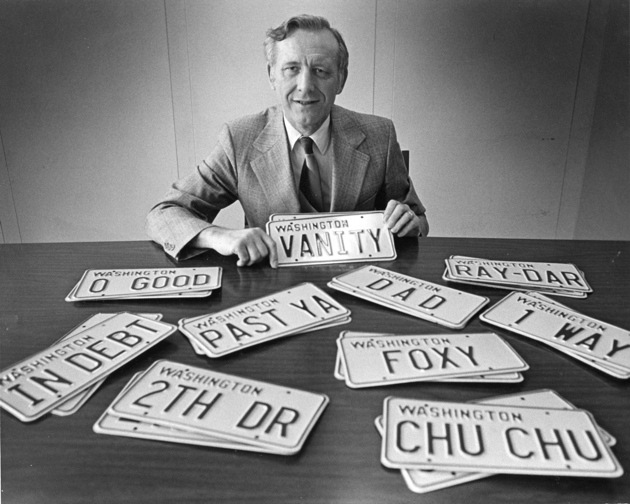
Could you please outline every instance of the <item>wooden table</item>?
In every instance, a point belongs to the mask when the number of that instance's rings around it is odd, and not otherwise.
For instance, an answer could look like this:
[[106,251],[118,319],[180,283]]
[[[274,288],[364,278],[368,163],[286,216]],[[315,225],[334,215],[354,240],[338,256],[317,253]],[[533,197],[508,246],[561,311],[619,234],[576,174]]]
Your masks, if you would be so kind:
[[[186,339],[179,332],[114,373],[82,409],[68,417],[47,416],[29,425],[1,411],[2,501],[6,504],[120,502],[180,503],[199,502],[339,503],[466,502],[628,502],[630,498],[630,474],[611,479],[500,475],[421,496],[408,491],[399,472],[384,468],[379,461],[380,439],[373,423],[387,396],[465,401],[550,387],[577,406],[592,412],[600,424],[619,439],[614,451],[626,471],[630,471],[630,393],[628,381],[611,378],[537,342],[483,325],[476,316],[466,327],[467,332],[494,330],[503,336],[531,366],[521,384],[410,384],[353,391],[333,376],[337,337],[340,329],[425,334],[447,334],[451,330],[327,289],[328,280],[358,265],[336,265],[274,269],[268,267],[236,268],[235,260],[209,252],[180,266],[215,265],[224,267],[223,288],[207,299],[65,303],[64,298],[87,268],[173,267],[173,262],[151,242],[0,245],[0,367],[4,369],[51,344],[93,314],[107,312],[160,312],[166,322],[216,311],[308,280],[325,289],[352,311],[352,324],[274,341],[214,360],[197,356]],[[332,400],[299,454],[288,457],[216,449],[95,434],[91,427],[134,373],[145,369],[156,359],[166,359],[302,389],[326,393]],[[443,283],[444,259],[453,254],[505,260],[570,262],[582,269],[595,292],[586,299],[557,298],[562,302],[595,318],[630,329],[630,243],[613,242],[429,238],[397,241],[398,259],[380,266],[436,283]],[[490,297],[491,304],[503,298],[507,291],[461,285],[460,289]]]

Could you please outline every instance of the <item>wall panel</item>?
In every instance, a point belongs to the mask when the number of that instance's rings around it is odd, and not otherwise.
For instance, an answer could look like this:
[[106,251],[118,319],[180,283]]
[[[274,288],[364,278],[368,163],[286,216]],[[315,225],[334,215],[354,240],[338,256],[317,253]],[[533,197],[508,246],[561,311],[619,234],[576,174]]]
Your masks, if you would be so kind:
[[61,2],[33,1],[3,1],[1,12],[2,19],[0,67],[4,76],[0,85],[0,125],[22,241],[82,241],[144,238],[144,216],[159,194],[163,194],[175,174],[176,165],[164,6],[160,1],[68,0]]
[[575,229],[575,238],[586,239],[618,239],[630,240],[630,45],[630,12],[629,2],[622,0],[611,0],[608,14],[604,40],[599,84],[591,133],[588,143],[588,156]]
[[448,236],[554,238],[563,184],[566,157],[588,8],[588,0],[540,2],[526,0],[509,2],[452,0],[434,1],[401,0],[396,3],[396,22],[394,64],[393,115],[402,145],[410,150],[412,176],[427,207],[433,235]]
[[9,175],[4,154],[4,151],[1,134],[0,137],[0,243],[20,243],[19,227],[17,219]]

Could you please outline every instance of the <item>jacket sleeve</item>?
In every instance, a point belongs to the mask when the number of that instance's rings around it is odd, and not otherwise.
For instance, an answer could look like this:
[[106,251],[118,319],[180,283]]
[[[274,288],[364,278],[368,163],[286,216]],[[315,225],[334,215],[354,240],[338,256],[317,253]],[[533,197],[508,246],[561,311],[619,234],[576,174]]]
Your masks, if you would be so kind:
[[421,236],[427,236],[429,231],[429,226],[426,217],[426,210],[419,198],[416,192],[408,172],[397,137],[393,122],[389,121],[389,132],[387,152],[385,180],[377,199],[377,204],[380,208],[384,209],[388,202],[392,199],[408,205],[413,212],[421,219]]
[[204,251],[190,246],[190,242],[202,231],[211,226],[219,211],[236,201],[238,193],[238,180],[235,164],[234,150],[229,128],[224,124],[219,135],[219,140],[209,156],[190,174],[176,181],[160,203],[155,205],[147,215],[145,228],[150,239],[161,245],[166,253],[178,260],[190,258]]

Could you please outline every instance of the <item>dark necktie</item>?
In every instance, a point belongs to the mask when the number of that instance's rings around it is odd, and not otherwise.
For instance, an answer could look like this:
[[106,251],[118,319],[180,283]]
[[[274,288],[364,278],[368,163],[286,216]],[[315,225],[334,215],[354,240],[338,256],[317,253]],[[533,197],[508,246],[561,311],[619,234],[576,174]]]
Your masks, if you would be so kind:
[[309,137],[301,137],[299,140],[305,152],[305,160],[303,164],[300,179],[300,191],[307,204],[302,204],[302,210],[308,212],[316,211],[319,212],[323,209],[321,184],[318,164],[313,153],[313,140]]

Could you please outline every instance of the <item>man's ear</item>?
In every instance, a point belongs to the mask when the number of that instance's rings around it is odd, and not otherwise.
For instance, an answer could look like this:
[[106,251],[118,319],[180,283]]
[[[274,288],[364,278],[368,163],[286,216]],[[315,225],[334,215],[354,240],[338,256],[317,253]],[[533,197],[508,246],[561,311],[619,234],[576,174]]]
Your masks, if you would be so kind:
[[273,74],[273,69],[271,65],[269,64],[267,64],[267,69],[269,82],[272,89],[273,90],[275,90],[275,78]]
[[341,76],[337,91],[336,95],[337,94],[340,94],[342,91],[345,85],[347,78],[348,74],[348,70],[346,69]]

